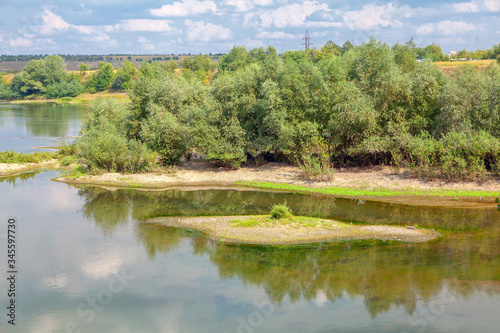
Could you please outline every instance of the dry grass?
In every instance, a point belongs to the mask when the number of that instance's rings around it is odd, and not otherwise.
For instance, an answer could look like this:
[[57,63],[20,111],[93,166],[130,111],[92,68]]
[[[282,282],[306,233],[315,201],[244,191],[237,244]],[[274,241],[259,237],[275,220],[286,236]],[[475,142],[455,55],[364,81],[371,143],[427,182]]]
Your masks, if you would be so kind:
[[491,64],[497,62],[494,60],[489,59],[491,60],[482,60],[470,61],[472,60],[466,61],[456,61],[450,62],[452,61],[447,61],[433,62],[434,65],[441,67],[461,67],[466,65],[474,67],[486,67]]

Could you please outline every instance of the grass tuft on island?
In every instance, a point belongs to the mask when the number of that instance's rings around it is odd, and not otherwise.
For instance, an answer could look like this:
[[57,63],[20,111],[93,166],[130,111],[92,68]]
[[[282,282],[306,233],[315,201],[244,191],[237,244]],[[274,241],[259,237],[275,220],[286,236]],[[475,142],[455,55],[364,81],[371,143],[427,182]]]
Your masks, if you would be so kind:
[[435,239],[440,235],[437,231],[407,227],[399,227],[380,225],[353,225],[332,220],[300,216],[292,216],[281,219],[275,219],[268,215],[259,215],[255,216],[179,217],[159,217],[151,219],[145,222],[170,227],[182,228],[201,232],[210,238],[223,243],[238,244],[285,245],[320,243],[327,242],[339,242],[349,240],[357,241],[362,240],[396,241],[405,242],[425,242]]

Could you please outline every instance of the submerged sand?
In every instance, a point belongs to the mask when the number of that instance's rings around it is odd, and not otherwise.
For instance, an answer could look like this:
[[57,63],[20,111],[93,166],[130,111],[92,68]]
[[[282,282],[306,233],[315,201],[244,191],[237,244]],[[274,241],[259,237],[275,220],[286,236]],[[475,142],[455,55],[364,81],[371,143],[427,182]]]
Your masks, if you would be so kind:
[[239,222],[252,218],[252,216],[223,216],[219,217],[160,217],[152,219],[146,222],[170,227],[185,228],[202,232],[212,239],[226,243],[275,245],[298,244],[352,240],[377,240],[411,242],[413,243],[429,241],[438,237],[439,233],[433,230],[418,229],[411,227],[399,227],[380,225],[367,226],[363,225],[349,225],[331,220],[321,220],[321,223],[315,226],[303,226],[299,224],[277,224],[262,226],[238,226]]

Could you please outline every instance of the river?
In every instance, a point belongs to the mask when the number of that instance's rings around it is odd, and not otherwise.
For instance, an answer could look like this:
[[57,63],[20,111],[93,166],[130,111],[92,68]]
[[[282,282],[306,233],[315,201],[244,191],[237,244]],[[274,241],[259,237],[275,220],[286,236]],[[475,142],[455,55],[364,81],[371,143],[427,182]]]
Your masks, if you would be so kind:
[[[50,180],[59,175],[59,171],[29,173],[0,179],[2,269],[7,275],[7,222],[9,217],[16,220],[17,271],[16,292],[16,327],[7,323],[9,280],[0,279],[0,303],[3,310],[0,331],[13,332],[349,332],[497,332],[499,327],[500,289],[500,211],[484,209],[428,208],[298,194],[226,190],[169,191],[106,190],[101,188],[72,186]],[[218,244],[193,231],[175,229],[143,223],[149,217],[167,215],[213,215],[266,213],[271,204],[285,201],[298,214],[338,218],[346,221],[397,224],[416,224],[441,229],[443,237],[430,243],[416,244],[373,242],[346,242],[308,246],[239,246]],[[28,152],[39,143],[55,145],[64,137],[77,135],[82,108],[67,105],[59,107],[63,112],[53,114],[51,104],[37,121],[38,130],[33,130],[31,106],[13,106],[11,111],[4,103],[0,116],[1,137],[6,139],[2,148]],[[43,125],[52,126],[55,122],[60,130],[43,129]]]

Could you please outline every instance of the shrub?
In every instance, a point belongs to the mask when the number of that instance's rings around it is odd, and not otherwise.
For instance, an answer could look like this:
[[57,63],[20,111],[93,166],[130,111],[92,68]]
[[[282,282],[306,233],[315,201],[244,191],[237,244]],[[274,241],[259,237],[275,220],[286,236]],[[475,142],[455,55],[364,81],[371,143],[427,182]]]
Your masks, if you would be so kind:
[[169,165],[178,163],[181,157],[187,150],[187,130],[177,119],[174,115],[167,111],[162,111],[156,108],[156,112],[144,122],[140,136],[150,149],[160,154],[162,164]]
[[61,166],[67,166],[72,164],[76,162],[77,160],[76,156],[65,156],[60,159]]
[[273,205],[270,213],[271,217],[271,218],[276,219],[276,220],[293,217],[292,212],[288,206],[286,205],[286,201],[282,204]]

